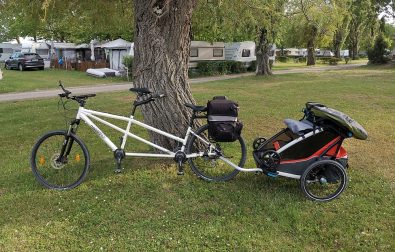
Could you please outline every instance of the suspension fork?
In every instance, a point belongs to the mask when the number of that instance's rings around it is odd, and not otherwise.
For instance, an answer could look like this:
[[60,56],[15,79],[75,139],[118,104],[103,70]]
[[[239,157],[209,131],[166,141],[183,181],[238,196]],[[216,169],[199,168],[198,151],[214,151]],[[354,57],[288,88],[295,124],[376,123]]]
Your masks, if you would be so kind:
[[71,151],[72,146],[74,142],[74,138],[71,138],[71,134],[76,133],[80,121],[79,119],[75,119],[70,123],[69,128],[66,135],[62,145],[62,148],[57,161],[64,161],[64,159],[65,157],[67,161],[67,158]]

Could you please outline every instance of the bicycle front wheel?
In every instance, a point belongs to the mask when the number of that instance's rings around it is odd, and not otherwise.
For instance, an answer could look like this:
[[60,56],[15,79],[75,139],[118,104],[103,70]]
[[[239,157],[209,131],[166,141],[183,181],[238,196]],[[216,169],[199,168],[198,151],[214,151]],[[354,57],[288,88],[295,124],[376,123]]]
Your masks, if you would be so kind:
[[[208,125],[204,125],[196,131],[197,136],[193,135],[187,145],[187,153],[191,154],[196,153],[209,153],[209,145],[214,146],[218,150],[221,155],[240,167],[244,166],[246,159],[246,147],[243,138],[240,136],[235,142],[215,142],[208,134]],[[219,155],[213,156],[204,155],[188,159],[193,172],[200,178],[210,181],[227,181],[231,179],[239,173],[239,171],[219,158]]]
[[[54,131],[46,134],[40,138],[33,148],[31,156],[31,167],[34,175],[40,184],[48,188],[60,190],[70,189],[76,187],[83,181],[88,171],[90,160],[89,153],[85,145],[76,135],[72,134],[68,137],[66,131]],[[64,155],[60,156],[63,147],[64,149]],[[63,145],[67,145],[64,148]]]

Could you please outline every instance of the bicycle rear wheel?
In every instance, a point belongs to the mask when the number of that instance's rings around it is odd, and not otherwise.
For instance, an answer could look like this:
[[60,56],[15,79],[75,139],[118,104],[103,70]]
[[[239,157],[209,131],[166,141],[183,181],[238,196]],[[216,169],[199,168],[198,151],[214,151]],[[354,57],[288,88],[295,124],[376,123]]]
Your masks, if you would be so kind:
[[[33,148],[31,156],[31,165],[32,171],[39,183],[48,188],[60,190],[71,189],[81,184],[87,174],[90,162],[90,158],[89,153],[85,145],[76,135],[72,134],[67,138],[67,133],[64,131],[54,131],[46,134],[40,138]],[[61,157],[60,156],[63,144],[66,144],[65,154]]]
[[[208,125],[205,125],[198,129],[196,133],[200,138],[193,135],[187,145],[187,154],[200,153],[209,153],[209,143],[214,146],[221,154],[221,155],[240,167],[244,166],[246,159],[246,147],[243,138],[240,136],[235,142],[216,142],[208,136]],[[219,156],[198,156],[200,157],[189,158],[189,163],[193,172],[200,178],[210,181],[227,181],[231,179],[239,173],[239,171],[219,158]]]

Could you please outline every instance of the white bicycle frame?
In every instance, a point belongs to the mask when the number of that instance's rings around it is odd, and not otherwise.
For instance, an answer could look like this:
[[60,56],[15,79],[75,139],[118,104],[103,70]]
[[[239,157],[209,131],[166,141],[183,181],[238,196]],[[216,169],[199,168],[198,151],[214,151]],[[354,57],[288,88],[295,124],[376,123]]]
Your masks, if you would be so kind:
[[[91,119],[99,122],[123,134],[121,149],[124,150],[126,145],[127,139],[129,137],[133,138],[165,153],[166,154],[143,153],[125,152],[125,156],[138,157],[175,158],[176,153],[140,137],[130,132],[131,126],[136,125],[164,136],[172,139],[182,144],[181,150],[179,151],[185,152],[185,148],[188,140],[192,134],[209,146],[209,152],[207,153],[202,152],[186,154],[187,159],[196,157],[200,157],[204,155],[211,156],[218,155],[213,145],[195,133],[189,125],[185,137],[181,138],[153,127],[134,119],[133,114],[129,117],[122,116],[86,109],[80,106],[76,118],[78,120],[82,120],[93,129],[93,130],[107,145],[112,151],[119,149],[102,131]],[[245,172],[263,172],[262,168],[243,168],[238,166],[228,159],[220,155],[219,158],[237,170]],[[127,125],[125,130],[101,118],[101,117],[119,120],[127,122]],[[291,178],[300,179],[301,176],[282,172],[278,172],[278,175]],[[278,152],[279,153],[305,138],[300,137],[300,139],[282,147]],[[323,129],[318,129],[308,134],[314,134],[319,132]]]
[[[119,149],[100,129],[91,119],[99,122],[123,134],[122,144],[120,148],[124,151],[128,137],[133,138],[165,153],[166,154],[141,153],[125,152],[125,156],[138,157],[147,157],[170,158],[175,158],[175,152],[158,145],[140,137],[130,132],[131,126],[134,124],[146,129],[157,133],[172,139],[182,144],[181,151],[184,152],[188,140],[191,134],[196,136],[210,146],[210,153],[207,155],[215,155],[214,146],[193,132],[191,127],[188,127],[187,132],[184,139],[178,137],[153,127],[134,119],[133,114],[129,117],[122,116],[86,109],[80,106],[76,118],[77,120],[81,119],[89,126],[93,129],[93,130],[106,144],[112,151]],[[128,122],[125,130],[99,117],[103,117]],[[201,156],[205,153],[195,153],[186,155],[187,158],[191,158]]]

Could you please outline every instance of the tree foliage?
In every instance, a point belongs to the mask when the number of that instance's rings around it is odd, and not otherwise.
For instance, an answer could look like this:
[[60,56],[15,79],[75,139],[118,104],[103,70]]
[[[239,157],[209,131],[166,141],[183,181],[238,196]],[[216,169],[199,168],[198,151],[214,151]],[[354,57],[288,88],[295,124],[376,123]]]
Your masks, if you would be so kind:
[[93,39],[114,39],[120,37],[131,40],[133,39],[133,20],[134,13],[132,0],[116,0],[112,1],[102,0],[88,0],[84,1],[74,0],[62,1],[64,0],[2,0],[0,3],[2,16],[0,14],[0,35],[2,40],[8,40],[26,36],[30,36],[36,38],[53,39],[59,41],[82,42],[87,42]]
[[390,41],[388,38],[387,39],[383,33],[381,33],[376,37],[375,42],[373,48],[372,48],[368,50],[368,54],[369,62],[376,64],[384,64],[390,61],[389,50],[388,50],[390,46]]
[[[205,1],[199,1],[198,5],[194,12],[192,27],[192,39],[197,40],[215,41],[236,42],[250,40],[256,41],[257,46],[257,57],[268,54],[269,45],[276,43],[280,38],[284,8],[285,1],[281,0],[243,0],[245,1],[231,0],[226,1],[218,0],[213,0],[208,3]],[[259,43],[263,30],[265,35],[264,38],[265,43],[264,47],[258,47],[263,43]],[[268,59],[262,62],[265,66],[269,66]],[[258,70],[261,65],[258,63]],[[265,48],[261,54],[262,48]]]
[[288,38],[290,46],[299,46],[304,45],[308,51],[308,56],[307,65],[315,65],[315,58],[314,56],[316,47],[329,47],[333,39],[333,34],[336,30],[336,26],[342,22],[343,12],[341,8],[336,1],[308,0],[289,0],[287,8],[287,13],[289,17]]

